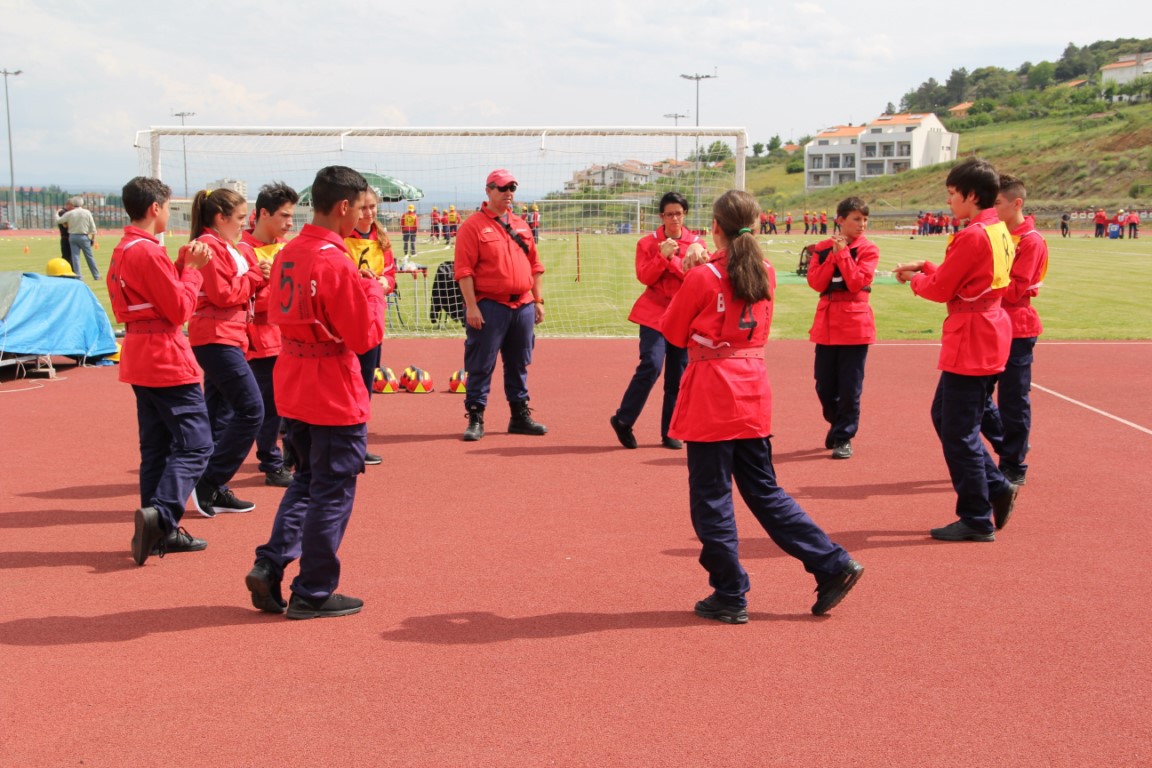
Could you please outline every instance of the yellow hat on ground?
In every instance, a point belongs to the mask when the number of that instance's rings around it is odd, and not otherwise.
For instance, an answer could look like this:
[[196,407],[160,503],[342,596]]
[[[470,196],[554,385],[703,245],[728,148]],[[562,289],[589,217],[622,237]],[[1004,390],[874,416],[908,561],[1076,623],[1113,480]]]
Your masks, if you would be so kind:
[[49,276],[61,276],[74,277],[76,276],[70,263],[62,257],[56,257],[48,261],[46,267],[46,274]]

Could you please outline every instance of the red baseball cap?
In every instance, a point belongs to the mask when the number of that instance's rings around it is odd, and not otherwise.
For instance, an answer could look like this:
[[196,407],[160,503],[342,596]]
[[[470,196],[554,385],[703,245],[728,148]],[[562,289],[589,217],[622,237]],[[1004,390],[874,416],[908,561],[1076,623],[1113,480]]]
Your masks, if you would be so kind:
[[499,186],[504,186],[511,183],[518,183],[510,171],[503,169],[498,169],[491,172],[487,177],[486,186],[492,185]]

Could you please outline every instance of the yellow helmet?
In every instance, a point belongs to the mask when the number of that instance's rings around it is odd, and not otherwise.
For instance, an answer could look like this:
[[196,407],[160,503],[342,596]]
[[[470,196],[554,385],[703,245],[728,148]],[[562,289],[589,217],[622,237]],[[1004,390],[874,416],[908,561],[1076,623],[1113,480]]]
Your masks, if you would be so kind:
[[415,211],[415,206],[410,204],[407,209],[411,212],[414,211]]
[[46,274],[49,276],[59,276],[76,277],[75,273],[69,261],[61,257],[56,257],[48,261],[46,267]]
[[456,206],[454,205],[450,205],[449,208],[449,210],[456,210]]
[[431,210],[434,211],[438,211],[438,207],[434,206],[433,206]]
[[531,210],[534,211],[538,211],[538,207],[535,203],[531,206]]

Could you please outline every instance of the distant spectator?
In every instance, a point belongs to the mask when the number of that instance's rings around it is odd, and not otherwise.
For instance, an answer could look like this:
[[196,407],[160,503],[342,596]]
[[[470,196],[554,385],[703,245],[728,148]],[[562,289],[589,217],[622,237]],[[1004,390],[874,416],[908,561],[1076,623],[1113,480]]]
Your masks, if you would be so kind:
[[1070,237],[1070,222],[1071,218],[1069,213],[1066,212],[1061,215],[1060,226],[1061,237],[1064,238]]
[[94,280],[100,280],[99,270],[93,255],[92,249],[97,233],[96,226],[91,213],[83,207],[83,200],[79,196],[71,198],[68,202],[72,207],[63,214],[57,218],[56,224],[65,226],[68,232],[70,248],[70,260],[77,275],[81,274],[79,257],[82,251],[90,272]]
[[1107,216],[1103,208],[1098,208],[1094,216],[1095,231],[1094,236],[1096,238],[1104,238],[1107,234]]
[[1127,219],[1128,235],[1130,239],[1134,239],[1138,238],[1139,215],[1134,209],[1128,213]]
[[70,200],[65,202],[64,206],[58,211],[58,221],[57,225],[60,233],[60,241],[61,257],[66,261],[71,263],[71,248],[68,229],[66,225],[59,222],[59,217],[63,217],[72,208]]

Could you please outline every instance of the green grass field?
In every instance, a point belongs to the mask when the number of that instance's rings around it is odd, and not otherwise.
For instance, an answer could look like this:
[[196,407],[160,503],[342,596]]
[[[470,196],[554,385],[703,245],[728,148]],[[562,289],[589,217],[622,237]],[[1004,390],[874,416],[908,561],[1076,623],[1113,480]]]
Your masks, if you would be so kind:
[[[1152,316],[1147,297],[1152,295],[1152,234],[1141,240],[1049,239],[1051,258],[1045,285],[1036,304],[1042,316],[1047,340],[1106,339],[1152,339]],[[541,243],[541,257],[548,270],[545,278],[548,318],[540,330],[541,336],[634,336],[636,327],[625,319],[641,287],[632,274],[636,235],[554,235],[546,235]],[[880,271],[872,295],[880,340],[938,339],[945,308],[918,298],[886,274],[897,262],[928,258],[938,262],[944,250],[944,238],[911,238],[906,235],[872,234],[881,251]],[[759,238],[779,277],[773,338],[805,338],[818,297],[794,272],[800,250],[811,238],[793,237]],[[390,336],[443,334],[460,335],[460,327],[453,324],[446,330],[435,330],[428,320],[422,282],[401,274],[398,310],[406,325],[399,325],[393,312],[389,319]],[[58,254],[57,237],[0,237],[0,271],[43,272],[47,261]],[[451,258],[451,251],[422,244],[418,262],[429,266],[428,289],[437,263]],[[98,262],[105,266],[115,243],[111,235],[104,236],[96,253]],[[101,303],[109,309],[106,287],[88,280]],[[171,253],[186,239],[176,235],[167,239]]]

